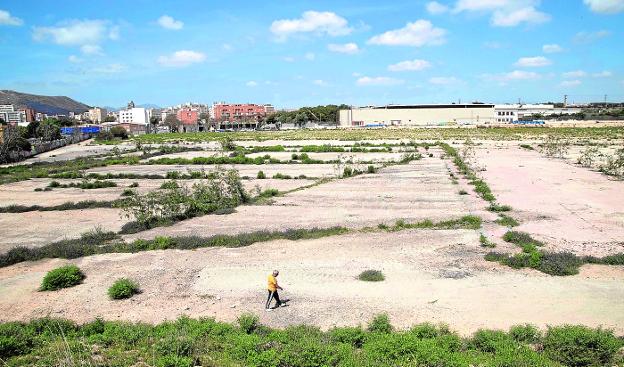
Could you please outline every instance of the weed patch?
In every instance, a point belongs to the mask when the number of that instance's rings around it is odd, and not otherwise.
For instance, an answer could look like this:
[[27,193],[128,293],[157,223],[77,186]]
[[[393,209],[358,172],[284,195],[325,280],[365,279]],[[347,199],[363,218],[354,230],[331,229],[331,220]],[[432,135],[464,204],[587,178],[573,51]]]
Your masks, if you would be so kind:
[[82,283],[85,276],[77,266],[73,265],[68,265],[54,269],[48,272],[44,278],[40,287],[40,291],[54,291],[59,289],[72,287]]
[[375,282],[377,282],[385,280],[385,277],[381,271],[375,270],[366,270],[364,271],[358,275],[358,279],[362,281]]
[[112,286],[108,290],[108,294],[110,298],[116,300],[129,298],[136,294],[140,292],[139,285],[134,281],[127,278],[120,278],[114,282]]

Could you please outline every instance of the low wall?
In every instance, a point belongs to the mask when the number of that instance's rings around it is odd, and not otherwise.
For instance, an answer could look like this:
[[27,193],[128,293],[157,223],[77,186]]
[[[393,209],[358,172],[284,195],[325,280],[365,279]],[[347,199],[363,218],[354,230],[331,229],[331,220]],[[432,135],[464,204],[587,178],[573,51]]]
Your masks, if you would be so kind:
[[68,145],[77,143],[85,140],[91,137],[87,134],[81,134],[77,135],[67,136],[61,139],[54,140],[46,142],[31,141],[31,150],[27,151],[11,152],[9,155],[10,159],[14,162],[20,161],[37,155],[46,152]]

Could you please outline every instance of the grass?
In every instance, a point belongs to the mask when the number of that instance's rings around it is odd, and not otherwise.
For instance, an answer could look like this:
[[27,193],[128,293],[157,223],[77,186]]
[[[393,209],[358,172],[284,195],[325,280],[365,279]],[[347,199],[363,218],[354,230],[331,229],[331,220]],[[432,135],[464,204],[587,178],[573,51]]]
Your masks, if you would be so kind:
[[40,291],[55,291],[63,288],[67,288],[75,286],[81,283],[85,277],[81,270],[76,265],[67,265],[52,270],[47,273],[43,279],[40,287]]
[[37,248],[16,247],[3,254],[0,254],[0,267],[4,267],[25,261],[34,261],[46,258],[58,258],[71,259],[105,253],[131,253],[143,251],[166,249],[193,249],[207,247],[243,247],[256,243],[280,239],[295,240],[319,238],[347,233],[349,229],[342,227],[332,227],[328,228],[292,229],[281,231],[259,231],[233,235],[216,235],[209,237],[158,237],[152,240],[138,240],[128,243],[119,240],[119,236],[112,232],[104,232],[97,230],[83,234],[80,238],[60,241]]
[[393,232],[408,229],[434,229],[439,230],[462,229],[470,229],[475,230],[480,228],[482,221],[480,217],[468,215],[457,219],[452,219],[438,222],[434,222],[430,220],[425,220],[413,223],[408,223],[403,220],[399,220],[391,227],[384,224],[378,225],[378,229]]
[[568,138],[601,139],[624,139],[624,133],[620,127],[598,127],[582,128],[572,127],[550,128],[518,127],[499,127],[482,129],[457,128],[441,129],[411,128],[397,129],[348,129],[326,130],[308,130],[261,132],[230,132],[226,133],[212,132],[188,133],[147,134],[134,137],[134,140],[144,143],[160,143],[184,141],[200,142],[207,141],[218,141],[228,136],[235,140],[244,141],[290,140],[328,140],[351,141],[394,139],[429,140],[464,140],[468,138],[475,140],[495,140],[514,141],[535,138],[541,138],[547,134]]
[[462,337],[444,325],[418,324],[406,330],[395,330],[386,314],[377,315],[366,327],[335,327],[325,332],[313,326],[301,325],[278,329],[263,326],[256,315],[246,314],[240,316],[236,324],[218,322],[211,318],[192,319],[187,317],[156,324],[96,320],[80,325],[67,320],[46,318],[33,320],[27,323],[15,322],[0,323],[0,357],[7,366],[97,366],[169,366],[180,367],[205,366],[248,366],[252,367],[281,366],[298,367],[345,366],[429,366],[520,366],[543,367],[572,366],[614,366],[622,364],[622,355],[617,353],[624,343],[609,330],[567,325],[549,328],[543,333],[536,330],[533,339],[524,340],[525,332],[518,334],[517,328],[507,332],[500,330],[479,330],[470,336]]
[[57,181],[52,181],[48,184],[47,188],[70,188],[91,189],[108,188],[113,187],[117,187],[117,183],[110,181],[101,181],[103,180],[87,181],[86,180],[79,183],[62,184]]
[[77,210],[82,209],[105,208],[110,208],[114,207],[117,201],[104,201],[86,200],[88,201],[68,202],[62,204],[50,206],[46,206],[34,205],[30,206],[18,205],[11,205],[3,207],[0,207],[0,213],[21,213],[35,211],[54,211]]
[[130,279],[126,278],[120,278],[114,282],[112,286],[108,290],[108,294],[110,298],[116,300],[129,298],[136,294],[140,293],[140,289],[138,284],[134,281]]
[[508,212],[512,210],[511,206],[507,205],[500,205],[496,203],[492,203],[488,208],[489,211],[500,213],[498,212]]
[[362,281],[373,282],[379,282],[385,280],[385,277],[381,271],[377,270],[366,270],[364,271],[358,275],[358,279]]
[[481,246],[484,247],[488,248],[492,248],[496,247],[496,244],[495,244],[488,240],[488,239],[484,234],[480,234],[480,238],[479,241]]
[[534,150],[534,149],[531,145],[527,144],[520,144],[520,147],[527,150]]
[[534,239],[528,234],[523,232],[509,231],[502,238],[507,242],[512,243],[522,248],[522,252],[514,255],[510,255],[492,252],[485,255],[485,259],[488,261],[498,262],[516,269],[528,268],[532,268],[547,274],[557,276],[578,275],[580,266],[588,263],[610,265],[624,265],[624,253],[617,254],[603,257],[597,257],[589,256],[581,257],[569,252],[546,252],[539,249],[544,243]]
[[504,214],[500,214],[498,219],[494,222],[502,226],[513,227],[519,226],[520,223],[515,219],[514,218]]
[[[46,258],[58,258],[71,259],[105,253],[132,253],[142,251],[169,249],[193,249],[205,247],[244,247],[255,243],[281,239],[293,240],[312,239],[346,234],[351,231],[344,227],[336,226],[327,228],[297,229],[290,229],[283,231],[260,231],[231,235],[216,235],[209,237],[158,237],[152,240],[143,240],[139,239],[129,243],[121,241],[118,234],[97,229],[83,234],[80,238],[55,242],[38,248],[16,247],[0,255],[0,268],[26,261],[34,261]],[[398,221],[391,227],[380,224],[377,229],[365,228],[359,230],[365,233],[372,230],[397,231],[408,229],[428,229],[437,230],[460,229],[479,229],[481,225],[481,218],[469,215],[457,219],[453,219],[437,222],[426,220],[414,223],[407,223],[403,221]]]

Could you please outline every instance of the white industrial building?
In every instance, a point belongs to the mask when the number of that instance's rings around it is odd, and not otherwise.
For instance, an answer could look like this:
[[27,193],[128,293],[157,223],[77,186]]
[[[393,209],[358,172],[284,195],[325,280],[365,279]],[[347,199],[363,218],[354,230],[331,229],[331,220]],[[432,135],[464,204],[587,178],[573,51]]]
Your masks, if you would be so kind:
[[17,124],[20,126],[27,126],[28,124],[26,117],[25,111],[16,110],[14,105],[0,105],[0,117],[7,123],[13,124]]
[[496,115],[495,123],[511,123],[533,115],[541,115],[545,116],[552,115],[561,115],[559,114],[567,115],[579,113],[583,109],[576,107],[556,107],[552,104],[501,104],[494,107]]
[[150,111],[144,108],[133,107],[124,110],[120,110],[117,122],[121,124],[129,124],[144,125],[148,125],[150,120]]
[[488,124],[496,122],[494,104],[476,104],[417,105],[399,105],[356,107],[339,111],[340,127],[389,126],[432,126]]

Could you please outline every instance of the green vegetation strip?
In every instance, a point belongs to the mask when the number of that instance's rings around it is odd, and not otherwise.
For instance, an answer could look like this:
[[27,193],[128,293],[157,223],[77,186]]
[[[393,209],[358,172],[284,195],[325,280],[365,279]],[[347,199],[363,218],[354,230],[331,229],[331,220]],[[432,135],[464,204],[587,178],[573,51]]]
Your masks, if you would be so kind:
[[624,358],[618,352],[624,343],[609,330],[570,325],[550,327],[543,333],[532,325],[516,325],[507,332],[499,330],[479,330],[469,337],[461,337],[444,325],[418,324],[405,331],[395,331],[386,315],[378,315],[365,327],[341,327],[323,331],[315,327],[304,325],[275,329],[260,324],[258,317],[252,314],[242,314],[235,324],[218,322],[211,318],[193,319],[185,317],[155,325],[96,319],[80,326],[68,320],[46,318],[33,320],[27,323],[11,322],[0,324],[0,358],[5,366],[168,366],[181,367],[204,366],[248,366],[252,367],[283,366],[295,367],[398,366],[440,367],[445,366],[523,366],[540,367],[587,366],[614,366],[622,364]]
[[504,140],[517,140],[541,138],[547,135],[552,135],[564,138],[595,139],[624,139],[624,130],[620,127],[607,127],[573,128],[561,127],[554,128],[518,127],[504,128],[484,128],[480,129],[464,128],[418,129],[420,128],[398,129],[347,129],[325,130],[308,130],[265,132],[234,132],[222,133],[212,132],[190,133],[148,134],[138,136],[133,139],[142,143],[160,143],[182,141],[219,141],[227,137],[233,140],[242,141],[291,140],[331,140],[350,141],[400,139],[429,140],[471,139]]
[[62,204],[50,206],[46,206],[34,205],[30,206],[18,205],[11,205],[3,207],[0,207],[0,213],[21,213],[35,211],[53,211],[76,210],[82,209],[105,208],[113,208],[119,200],[111,201],[102,201],[86,200],[88,201],[68,202]]
[[507,254],[492,252],[485,255],[485,260],[498,262],[516,269],[527,268],[532,268],[551,275],[560,276],[574,275],[579,273],[579,267],[588,263],[610,265],[624,265],[624,253],[617,254],[603,257],[585,256],[578,256],[569,252],[557,252],[557,253],[541,251],[539,248],[544,246],[543,242],[533,239],[528,233],[512,231],[508,231],[503,238],[506,242],[515,244],[522,248],[522,252],[511,256]]
[[73,259],[92,255],[108,253],[132,253],[143,251],[170,249],[193,249],[207,247],[243,247],[257,243],[281,239],[292,240],[313,239],[339,235],[357,231],[368,232],[379,230],[390,231],[397,231],[407,229],[436,229],[440,230],[455,229],[479,229],[481,222],[481,218],[472,216],[465,216],[459,219],[443,221],[435,223],[429,220],[422,221],[412,224],[399,221],[392,227],[381,225],[376,228],[363,228],[359,230],[352,230],[339,226],[327,228],[295,229],[290,229],[282,231],[259,231],[234,235],[216,235],[209,237],[190,236],[182,237],[157,237],[151,240],[138,239],[130,243],[120,240],[119,235],[113,232],[104,232],[98,229],[85,233],[79,238],[58,241],[38,248],[16,247],[4,254],[0,255],[0,268],[26,261],[34,261],[49,258],[56,258]]

